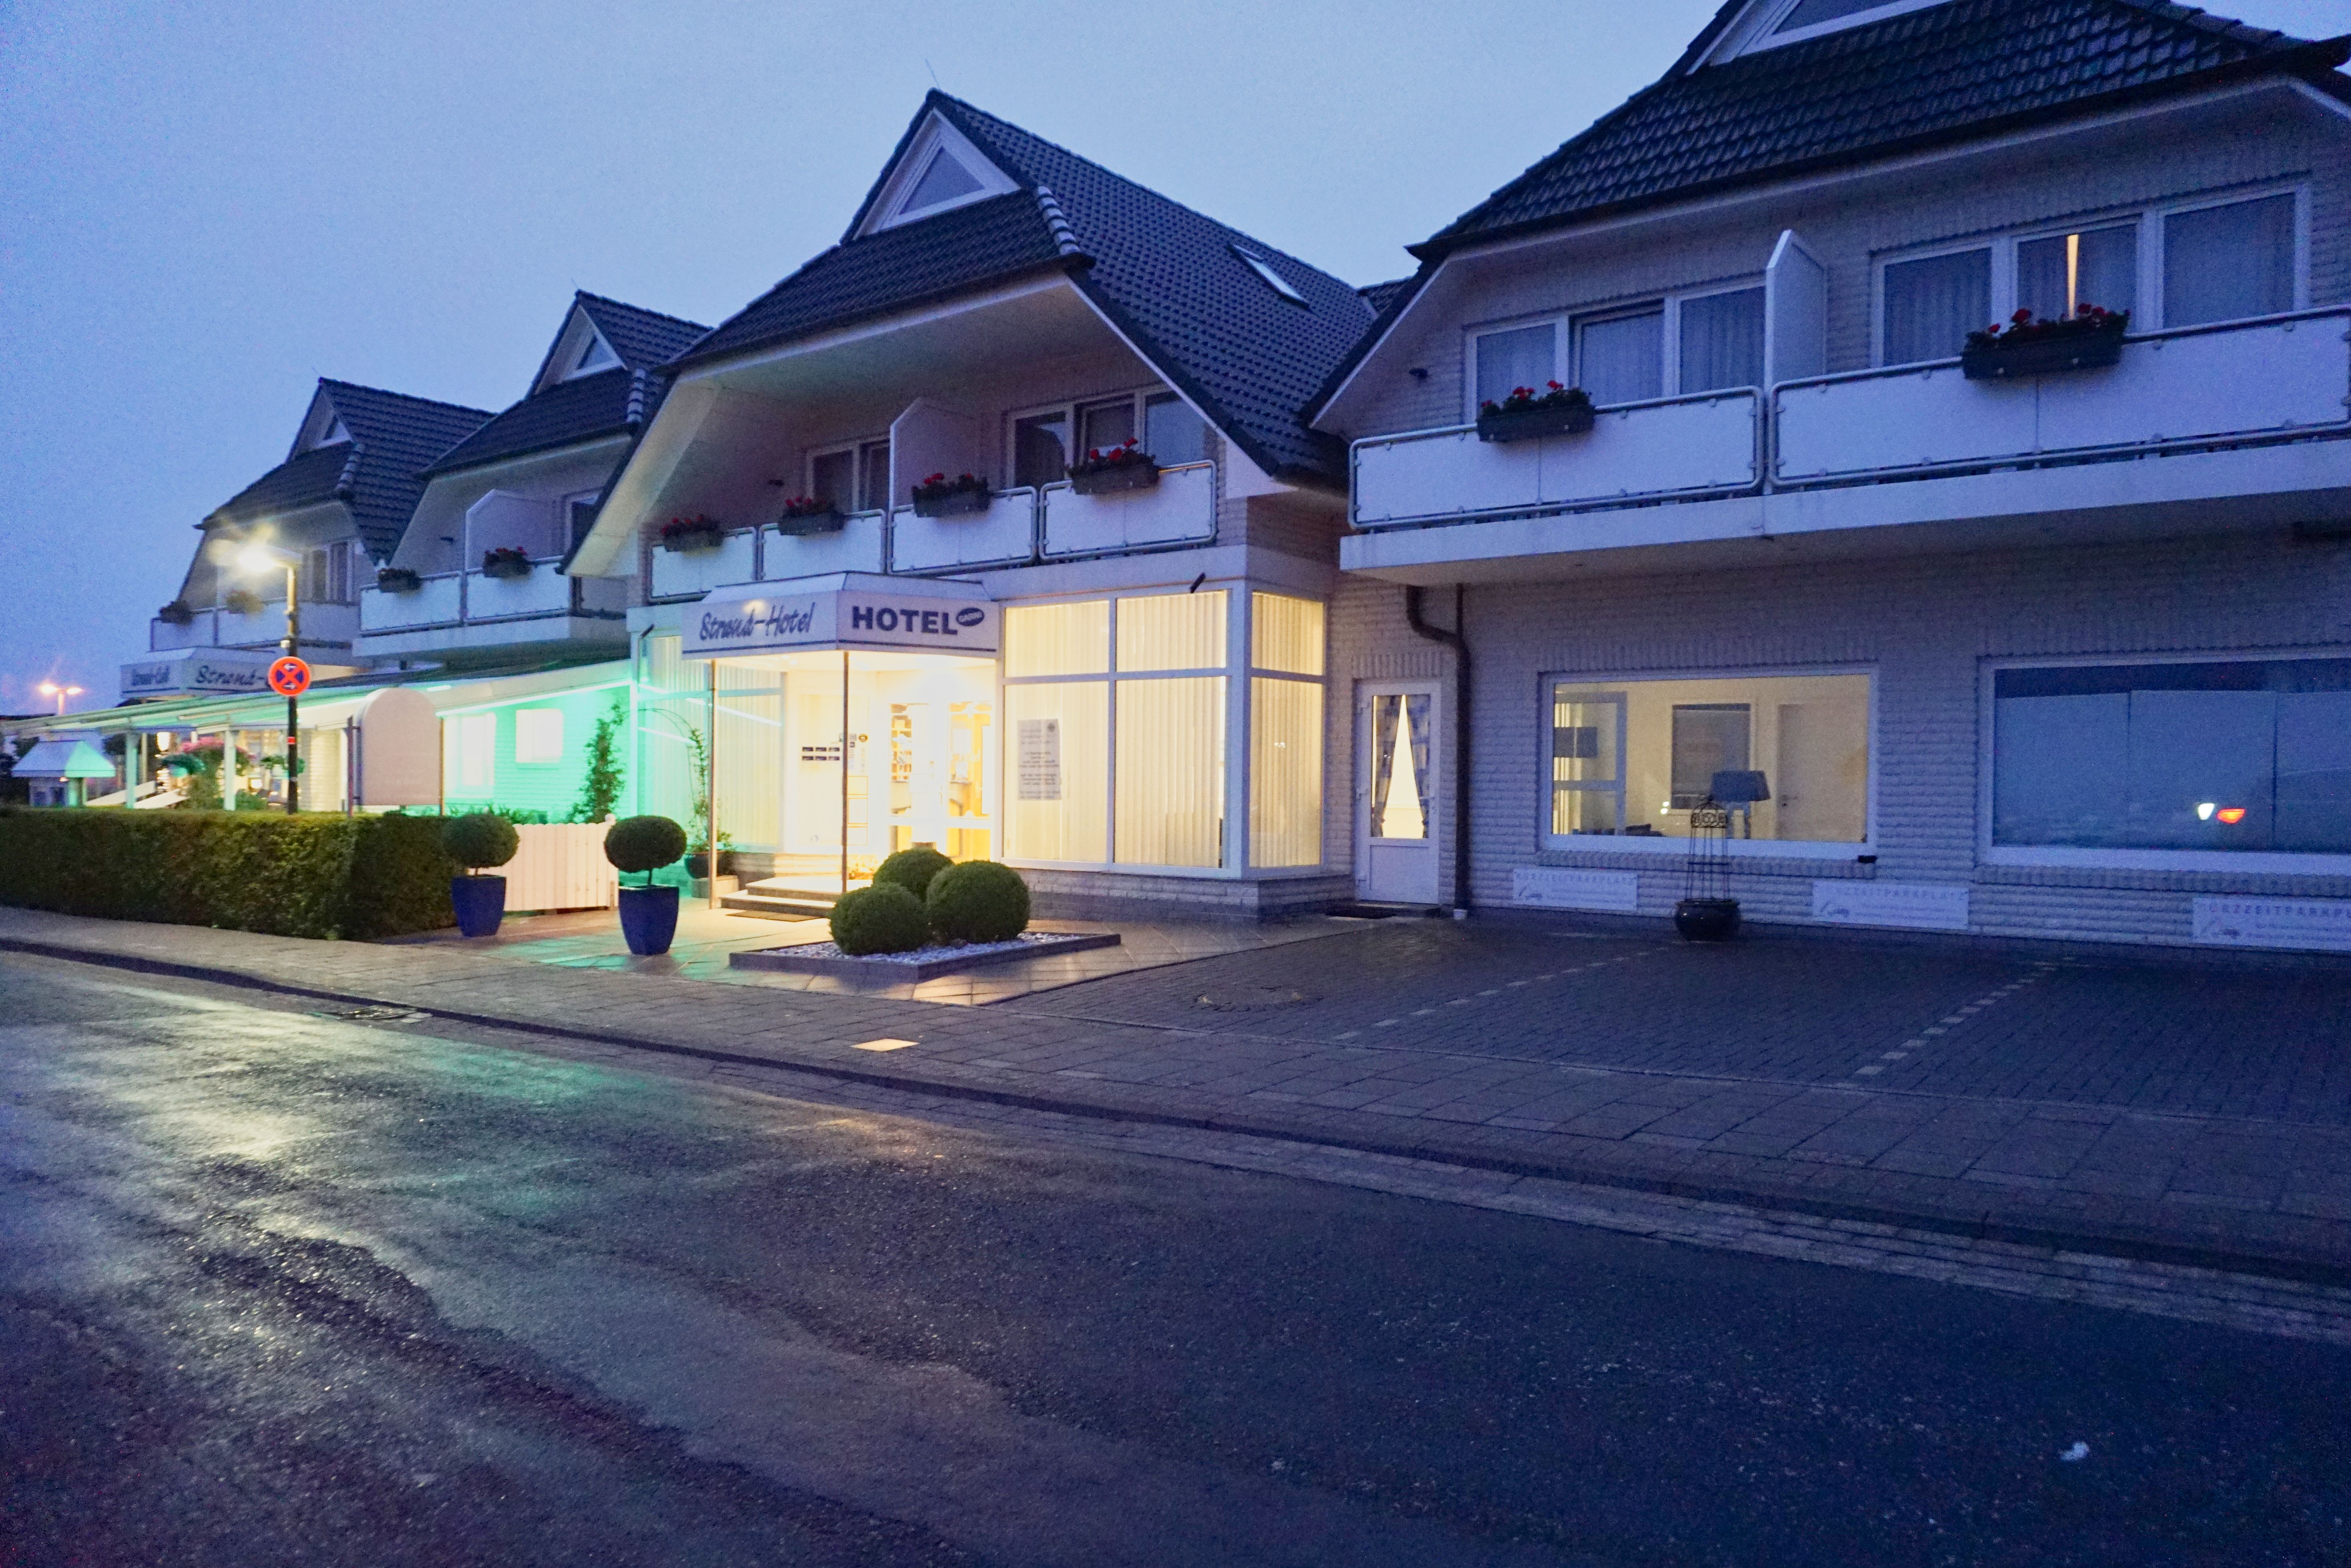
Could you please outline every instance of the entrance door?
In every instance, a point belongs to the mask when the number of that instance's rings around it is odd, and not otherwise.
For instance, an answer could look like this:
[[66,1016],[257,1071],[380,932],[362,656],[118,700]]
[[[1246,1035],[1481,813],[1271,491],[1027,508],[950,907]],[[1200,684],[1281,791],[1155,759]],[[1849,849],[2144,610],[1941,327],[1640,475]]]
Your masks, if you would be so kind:
[[1437,900],[1437,789],[1434,770],[1438,689],[1434,682],[1367,685],[1359,688],[1356,864],[1359,896],[1369,902],[1434,904]]

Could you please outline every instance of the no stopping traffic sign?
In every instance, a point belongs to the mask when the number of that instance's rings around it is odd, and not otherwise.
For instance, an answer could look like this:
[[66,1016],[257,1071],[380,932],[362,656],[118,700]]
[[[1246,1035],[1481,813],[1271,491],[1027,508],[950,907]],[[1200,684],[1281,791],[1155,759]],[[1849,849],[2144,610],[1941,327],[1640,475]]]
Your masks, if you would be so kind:
[[297,657],[288,656],[278,659],[270,665],[266,674],[267,684],[275,693],[289,698],[298,697],[306,692],[311,681],[311,671],[306,662]]

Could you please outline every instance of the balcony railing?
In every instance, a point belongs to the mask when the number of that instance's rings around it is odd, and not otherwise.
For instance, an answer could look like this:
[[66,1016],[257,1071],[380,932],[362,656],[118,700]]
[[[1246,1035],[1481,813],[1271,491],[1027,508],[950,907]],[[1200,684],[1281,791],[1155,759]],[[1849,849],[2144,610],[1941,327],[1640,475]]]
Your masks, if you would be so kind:
[[772,526],[760,530],[757,580],[768,581],[846,571],[879,573],[884,570],[886,555],[886,514],[876,510],[848,516],[838,531],[803,535],[789,534]]
[[400,635],[475,626],[518,624],[530,636],[528,623],[580,617],[616,621],[625,618],[626,585],[620,580],[568,577],[556,570],[560,557],[535,559],[532,572],[521,578],[495,578],[478,570],[423,575],[413,591],[393,592],[371,586],[362,591],[360,612],[360,631],[367,636]]
[[938,517],[923,517],[912,507],[895,507],[891,514],[890,562],[893,572],[914,572],[1024,563],[1034,559],[1038,491],[1025,486],[995,492],[984,512]]
[[1042,513],[1041,547],[1046,557],[1062,557],[1200,542],[1214,538],[1217,525],[1217,477],[1214,463],[1203,462],[1164,469],[1157,484],[1147,488],[1091,496],[1079,495],[1065,482],[1046,486],[1040,497]]
[[1967,382],[1957,359],[1791,381],[1770,389],[1604,408],[1591,433],[1532,442],[1480,444],[1470,426],[1361,439],[1353,444],[1353,521],[1366,531],[1607,509],[2276,444],[2351,433],[2351,308],[2339,308],[2142,335],[2126,340],[2117,366],[1996,382]]
[[657,544],[651,552],[650,594],[656,601],[697,597],[716,586],[757,580],[760,529],[745,528],[726,533],[716,548],[684,551],[674,550]]
[[1617,507],[1660,500],[1729,495],[1755,489],[1761,481],[1760,392],[1744,389],[1602,408],[1591,432],[1508,443],[1481,443],[1473,425],[1364,439],[1353,444],[1353,522],[1362,528],[1524,514]]
[[[184,626],[157,618],[151,621],[150,647],[152,652],[170,652],[191,648],[259,648],[278,646],[286,633],[283,605],[266,605],[258,611],[244,614],[225,609],[199,610]],[[350,604],[321,601],[301,605],[301,643],[306,647],[349,648],[359,632],[359,607]]]

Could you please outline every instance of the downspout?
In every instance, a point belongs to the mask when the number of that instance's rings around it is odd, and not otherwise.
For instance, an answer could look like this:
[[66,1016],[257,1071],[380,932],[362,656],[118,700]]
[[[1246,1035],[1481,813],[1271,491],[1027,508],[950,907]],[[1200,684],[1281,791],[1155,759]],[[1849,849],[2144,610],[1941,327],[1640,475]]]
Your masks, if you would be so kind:
[[1406,589],[1405,613],[1410,628],[1421,637],[1451,648],[1457,659],[1453,713],[1455,721],[1455,859],[1452,915],[1457,921],[1468,918],[1471,856],[1470,845],[1471,656],[1462,632],[1466,625],[1465,587],[1456,584],[1455,629],[1449,631],[1429,625],[1423,618],[1423,589],[1414,586]]

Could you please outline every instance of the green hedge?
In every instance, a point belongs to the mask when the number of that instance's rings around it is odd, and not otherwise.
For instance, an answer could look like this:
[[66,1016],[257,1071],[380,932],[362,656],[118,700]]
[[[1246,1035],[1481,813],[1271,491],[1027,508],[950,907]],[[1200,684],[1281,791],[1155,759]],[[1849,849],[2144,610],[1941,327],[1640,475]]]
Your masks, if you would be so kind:
[[447,883],[457,869],[443,851],[438,817],[306,815],[0,808],[0,904],[97,917],[202,925],[308,937],[372,939],[453,925]]

